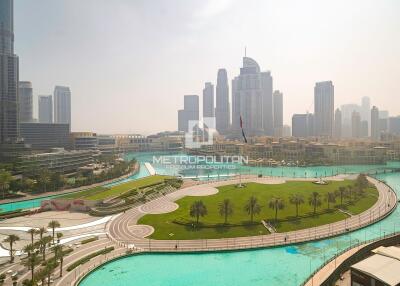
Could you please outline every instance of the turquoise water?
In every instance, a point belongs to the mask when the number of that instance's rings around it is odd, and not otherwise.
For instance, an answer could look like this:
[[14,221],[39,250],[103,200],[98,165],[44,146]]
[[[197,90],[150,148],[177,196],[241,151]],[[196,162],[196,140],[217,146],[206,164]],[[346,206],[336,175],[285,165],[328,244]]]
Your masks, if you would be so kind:
[[[81,282],[80,286],[92,286],[99,285],[122,286],[129,285],[152,286],[166,285],[183,286],[189,285],[194,286],[215,285],[224,286],[255,285],[275,285],[296,286],[302,283],[310,274],[327,260],[342,250],[361,241],[372,239],[400,230],[400,212],[398,208],[389,216],[380,222],[366,228],[330,239],[290,246],[265,249],[219,253],[189,254],[147,254],[132,256],[112,262],[103,266],[92,273]],[[400,173],[377,174],[378,179],[386,181],[396,192],[400,197]],[[357,167],[357,171],[369,169],[369,167]]]

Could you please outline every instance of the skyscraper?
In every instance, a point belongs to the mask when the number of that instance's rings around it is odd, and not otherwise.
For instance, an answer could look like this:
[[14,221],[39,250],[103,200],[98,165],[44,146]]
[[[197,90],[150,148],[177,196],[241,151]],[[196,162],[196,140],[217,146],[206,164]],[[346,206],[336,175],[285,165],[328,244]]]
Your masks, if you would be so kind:
[[371,121],[370,112],[371,108],[370,103],[370,98],[365,96],[365,97],[362,98],[361,105],[361,117],[362,121],[366,121],[368,122],[368,126],[370,126],[370,119]]
[[331,137],[333,134],[334,110],[334,87],[332,81],[327,81],[323,82],[317,82],[314,88],[314,98],[315,120],[315,126],[316,136]]
[[341,139],[342,137],[342,113],[340,109],[338,107],[335,112],[335,116],[334,133],[334,137],[337,139]]
[[229,87],[228,82],[227,73],[225,69],[219,69],[217,77],[216,94],[216,109],[215,113],[216,117],[216,128],[218,132],[222,134],[226,133],[230,126],[230,114],[229,91]]
[[199,97],[196,95],[185,95],[184,98],[184,109],[180,110],[178,110],[178,129],[179,131],[188,132],[189,125],[189,121],[192,120],[199,120]]
[[54,92],[54,122],[57,123],[64,123],[70,124],[70,128],[71,126],[71,93],[69,87],[61,86],[56,86]]
[[19,79],[18,58],[14,53],[14,42],[13,19],[13,0],[2,0],[0,3],[0,80],[0,144],[7,143],[12,143],[17,141],[19,137],[19,124],[18,101],[18,83]]
[[258,63],[250,57],[243,57],[243,66],[240,70],[240,75],[234,78],[232,82],[232,127],[236,130],[238,130],[240,126],[240,117],[242,117],[243,127],[249,136],[256,135],[261,135],[265,134],[269,135],[273,135],[273,112],[272,89],[272,78],[269,72],[261,72]]
[[380,139],[379,122],[379,110],[376,106],[372,106],[374,107],[371,110],[371,138],[374,140],[378,140]]
[[205,82],[205,87],[203,90],[203,118],[208,117],[213,117],[215,116],[214,97],[214,87],[211,82],[207,82],[206,84]]
[[361,116],[359,112],[354,111],[352,115],[352,137],[355,138],[361,138]]
[[33,98],[32,83],[28,81],[20,81],[18,90],[19,96],[19,121],[20,123],[25,122],[32,122],[33,120]]
[[38,107],[39,123],[52,123],[53,121],[53,104],[52,97],[51,95],[47,96],[42,95],[38,97]]
[[274,125],[274,135],[280,138],[283,134],[283,95],[279,90],[275,90],[273,94],[273,103],[274,109],[273,113],[274,115],[274,121],[273,119]]

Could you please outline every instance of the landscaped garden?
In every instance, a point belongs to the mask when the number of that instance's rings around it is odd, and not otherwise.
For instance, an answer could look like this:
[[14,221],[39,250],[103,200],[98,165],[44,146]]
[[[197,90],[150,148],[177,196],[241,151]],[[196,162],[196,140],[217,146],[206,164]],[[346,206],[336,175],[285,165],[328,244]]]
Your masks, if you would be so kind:
[[173,212],[165,214],[147,215],[141,218],[138,223],[154,226],[155,231],[150,237],[154,239],[186,239],[219,238],[250,236],[270,233],[262,222],[262,220],[278,232],[292,231],[331,223],[345,219],[351,215],[356,215],[372,207],[378,198],[378,193],[375,187],[369,184],[365,177],[361,175],[356,180],[330,181],[326,186],[303,181],[290,181],[283,184],[273,185],[254,183],[248,183],[243,187],[232,185],[218,187],[219,191],[216,195],[201,197],[186,197],[177,201],[179,208]]

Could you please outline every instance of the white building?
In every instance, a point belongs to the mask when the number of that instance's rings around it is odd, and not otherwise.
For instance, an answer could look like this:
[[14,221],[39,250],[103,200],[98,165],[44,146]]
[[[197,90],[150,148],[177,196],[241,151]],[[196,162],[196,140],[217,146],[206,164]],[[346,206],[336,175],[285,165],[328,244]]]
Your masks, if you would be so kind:
[[243,66],[240,70],[240,75],[234,78],[232,82],[232,126],[234,130],[238,130],[240,127],[240,117],[242,117],[243,127],[250,136],[267,134],[272,136],[274,131],[273,114],[272,83],[272,78],[270,72],[261,72],[258,63],[250,57],[243,57]]

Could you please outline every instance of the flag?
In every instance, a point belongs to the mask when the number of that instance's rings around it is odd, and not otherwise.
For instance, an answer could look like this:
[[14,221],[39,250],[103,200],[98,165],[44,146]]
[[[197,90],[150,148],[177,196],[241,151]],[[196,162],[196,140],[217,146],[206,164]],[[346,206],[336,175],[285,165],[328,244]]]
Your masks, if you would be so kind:
[[243,125],[242,117],[240,115],[240,127],[242,131],[242,135],[244,139],[245,143],[247,143],[247,139],[244,132]]

